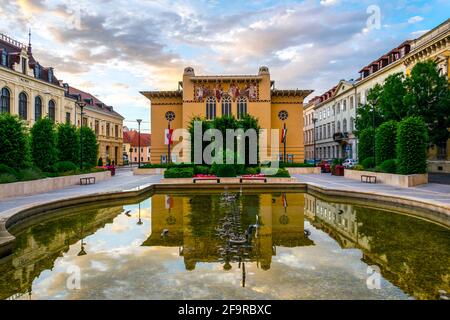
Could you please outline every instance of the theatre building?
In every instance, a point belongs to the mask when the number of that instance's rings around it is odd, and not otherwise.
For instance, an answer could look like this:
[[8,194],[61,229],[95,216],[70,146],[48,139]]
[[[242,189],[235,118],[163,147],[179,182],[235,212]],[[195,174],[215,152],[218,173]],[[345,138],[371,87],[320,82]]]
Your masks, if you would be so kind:
[[[309,90],[285,90],[275,89],[275,82],[271,80],[268,67],[260,67],[258,75],[195,75],[193,68],[188,67],[184,69],[183,79],[178,84],[178,90],[170,91],[146,91],[140,92],[151,101],[152,147],[151,159],[152,163],[158,163],[170,160],[176,162],[186,155],[169,154],[168,142],[165,136],[166,130],[170,127],[172,129],[187,128],[193,117],[199,116],[208,120],[225,115],[241,119],[246,113],[258,119],[259,125],[262,129],[279,129],[279,148],[277,156],[281,159],[286,153],[286,161],[297,162],[304,162],[303,119],[303,99],[313,91]],[[281,133],[283,128],[287,128],[286,141],[286,149],[281,141]]]

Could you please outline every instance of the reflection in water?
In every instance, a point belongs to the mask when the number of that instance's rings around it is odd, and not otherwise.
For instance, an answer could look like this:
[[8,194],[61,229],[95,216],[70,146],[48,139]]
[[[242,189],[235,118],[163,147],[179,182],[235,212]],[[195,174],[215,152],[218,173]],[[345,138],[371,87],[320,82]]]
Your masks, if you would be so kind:
[[[219,194],[157,194],[139,204],[96,209],[85,208],[60,214],[60,218],[42,222],[22,230],[16,230],[17,244],[13,255],[0,260],[0,298],[21,299],[136,299],[334,299],[438,299],[450,291],[450,231],[440,226],[404,215],[347,204],[331,203],[311,195],[290,193],[270,194],[225,193]],[[366,284],[368,266],[376,265],[381,269],[382,283],[381,290],[370,290]],[[78,266],[81,271],[81,290],[70,290],[67,285],[69,266]]]

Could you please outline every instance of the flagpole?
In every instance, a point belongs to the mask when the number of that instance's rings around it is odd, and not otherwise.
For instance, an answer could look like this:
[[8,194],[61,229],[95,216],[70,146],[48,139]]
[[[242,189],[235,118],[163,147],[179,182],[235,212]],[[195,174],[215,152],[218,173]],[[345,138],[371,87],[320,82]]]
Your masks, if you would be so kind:
[[170,148],[171,142],[170,124],[170,120],[168,123],[168,163],[171,163],[171,154],[170,156],[171,150],[171,146]]
[[286,142],[287,136],[286,123],[284,123],[284,142],[283,140],[284,147],[284,151],[283,162],[285,163],[287,162],[286,159],[287,161],[286,156]]

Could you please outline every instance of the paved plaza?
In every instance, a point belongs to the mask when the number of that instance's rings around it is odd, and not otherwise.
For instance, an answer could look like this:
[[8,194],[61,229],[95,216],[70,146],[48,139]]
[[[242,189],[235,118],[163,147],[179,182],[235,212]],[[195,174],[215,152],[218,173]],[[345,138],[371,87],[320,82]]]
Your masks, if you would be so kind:
[[[411,199],[437,203],[450,207],[450,185],[432,183],[410,188],[403,188],[395,187],[383,184],[368,184],[342,177],[331,176],[330,174],[307,174],[303,175],[293,175],[299,182],[303,182],[326,189],[334,189],[348,191],[357,191],[388,195],[389,196],[399,196]],[[5,210],[33,204],[39,204],[60,199],[64,199],[97,193],[101,193],[128,190],[144,185],[158,183],[162,180],[162,175],[133,175],[131,168],[122,168],[117,171],[115,176],[110,179],[93,184],[84,186],[76,185],[49,192],[15,198],[11,198],[0,200],[0,217]]]

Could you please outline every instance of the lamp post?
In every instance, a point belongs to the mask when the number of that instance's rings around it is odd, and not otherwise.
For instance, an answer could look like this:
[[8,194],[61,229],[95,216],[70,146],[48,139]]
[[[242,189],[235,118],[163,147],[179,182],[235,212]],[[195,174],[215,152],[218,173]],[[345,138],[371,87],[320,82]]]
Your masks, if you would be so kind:
[[83,134],[82,130],[83,126],[83,109],[86,105],[86,103],[82,101],[77,101],[76,104],[80,109],[81,110],[80,115],[80,138],[80,170],[83,170]]
[[142,119],[138,119],[136,120],[138,123],[138,168],[140,168],[141,162],[140,164],[141,160],[141,156],[140,151],[141,151],[140,140],[140,125],[142,121]]
[[313,123],[313,133],[314,141],[313,139],[314,143],[313,147],[314,159],[314,167],[316,164],[316,123],[318,119],[316,118],[314,118],[312,119]]

